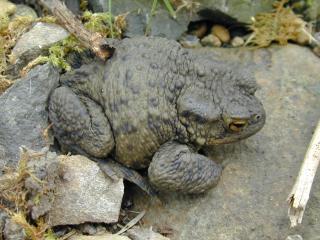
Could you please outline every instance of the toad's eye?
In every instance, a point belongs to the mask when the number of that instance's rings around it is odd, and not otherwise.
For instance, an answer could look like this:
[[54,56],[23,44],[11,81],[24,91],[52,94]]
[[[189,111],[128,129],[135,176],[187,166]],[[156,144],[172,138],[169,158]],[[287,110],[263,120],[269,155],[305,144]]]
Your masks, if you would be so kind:
[[230,119],[225,119],[225,124],[228,129],[229,130],[233,132],[239,132],[245,128],[248,124],[248,121],[245,119],[238,119],[228,118]]

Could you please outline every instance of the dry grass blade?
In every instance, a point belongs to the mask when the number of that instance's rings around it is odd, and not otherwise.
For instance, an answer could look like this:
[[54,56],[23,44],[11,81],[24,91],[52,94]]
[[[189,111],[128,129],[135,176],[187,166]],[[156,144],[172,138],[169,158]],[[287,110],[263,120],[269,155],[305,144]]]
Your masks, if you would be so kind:
[[2,79],[0,75],[0,94],[2,93],[7,89],[13,84],[13,82],[9,80],[4,78]]
[[[45,217],[38,217],[35,221],[30,221],[30,209],[32,203],[36,205],[40,197],[48,191],[46,179],[39,179],[29,164],[30,159],[35,160],[46,155],[48,149],[46,148],[39,152],[35,152],[22,146],[20,149],[20,159],[17,168],[13,171],[7,173],[0,177],[0,199],[3,204],[0,208],[7,212],[11,219],[14,222],[22,227],[27,237],[26,239],[36,240],[51,239],[56,239],[53,232],[51,233],[49,229],[49,226],[46,221]],[[34,184],[39,184],[39,189],[36,193],[26,187],[25,180],[33,181]],[[50,234],[50,238],[45,236]]]
[[13,187],[16,183],[19,176],[18,177],[18,173],[14,172],[12,173],[8,173],[1,176],[0,177],[0,192],[2,192],[8,189]]
[[319,121],[316,129],[309,146],[304,159],[297,178],[293,188],[287,199],[289,206],[288,213],[291,224],[291,227],[295,227],[299,224],[301,224],[303,216],[309,197],[313,181],[320,161],[320,121]]
[[135,225],[142,219],[146,212],[144,211],[143,211],[140,213],[127,224],[119,231],[115,234],[118,235],[119,235],[125,232],[129,229]]
[[274,3],[275,11],[268,13],[260,13],[255,16],[252,23],[251,28],[253,32],[250,38],[247,40],[246,45],[254,45],[260,47],[265,47],[269,46],[273,42],[277,42],[282,45],[288,44],[288,41],[293,41],[303,45],[311,42],[312,38],[309,27],[308,27],[306,22],[301,19],[300,16],[296,15],[291,8],[283,6],[289,1],[287,0],[281,0]]
[[33,240],[42,240],[42,239],[39,235],[38,237],[38,232],[36,228],[28,223],[25,216],[21,213],[14,213],[12,217],[12,220],[21,226],[22,226],[28,237]]
[[47,63],[49,61],[49,57],[44,56],[40,56],[36,58],[27,64],[20,72],[21,77],[22,77],[26,76],[29,71],[36,66],[42,64]]
[[57,239],[60,240],[65,240],[69,238],[78,232],[75,231],[77,230],[72,230],[63,236]]

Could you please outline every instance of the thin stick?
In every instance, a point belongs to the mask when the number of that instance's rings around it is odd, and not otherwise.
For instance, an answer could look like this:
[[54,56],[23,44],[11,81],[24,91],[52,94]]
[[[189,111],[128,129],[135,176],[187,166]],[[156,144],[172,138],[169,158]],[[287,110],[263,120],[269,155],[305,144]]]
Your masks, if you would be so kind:
[[41,4],[45,6],[70,33],[77,37],[77,38],[81,43],[85,47],[91,49],[97,56],[103,60],[105,60],[111,56],[114,50],[114,47],[118,40],[112,39],[108,39],[104,38],[101,34],[91,32],[85,29],[83,25],[63,3],[58,0],[38,0]]
[[291,227],[295,227],[299,224],[301,224],[303,216],[309,197],[313,181],[320,161],[320,121],[319,121],[310,143],[303,162],[299,172],[298,176],[291,192],[289,195],[287,200],[289,204],[288,215],[291,223]]
[[135,225],[142,219],[146,212],[144,210],[140,213],[128,223],[119,231],[114,235],[119,235],[125,232],[131,228]]

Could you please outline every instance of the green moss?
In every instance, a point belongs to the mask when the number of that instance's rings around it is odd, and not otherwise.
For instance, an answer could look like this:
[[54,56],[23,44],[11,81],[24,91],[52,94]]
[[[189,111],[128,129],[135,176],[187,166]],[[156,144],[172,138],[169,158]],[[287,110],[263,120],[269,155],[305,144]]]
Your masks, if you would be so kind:
[[14,46],[17,40],[28,28],[31,25],[32,21],[31,17],[26,17],[26,16],[14,18],[11,22],[8,15],[0,15],[0,93],[6,90],[12,83],[5,75],[5,72],[8,66],[9,61],[9,57],[11,50]]
[[[1,15],[0,18],[0,80],[5,78],[2,74],[6,71],[11,49],[13,48],[17,40],[33,22],[40,22],[55,23],[57,19],[49,15],[35,20],[24,17],[19,17],[10,22],[9,17]],[[40,56],[32,61],[22,70],[22,74],[26,74],[31,68],[38,64],[49,62],[55,66],[67,71],[68,71],[72,68],[66,59],[67,55],[73,52],[77,52],[79,53],[85,50],[85,49],[77,39],[73,36],[69,36],[69,37],[50,47],[48,56]],[[121,38],[123,30],[126,26],[125,15],[113,16],[110,12],[104,13],[92,13],[89,11],[85,11],[82,16],[82,20],[86,28],[91,31],[100,33],[104,37]],[[87,7],[88,1],[86,0],[82,0],[81,2],[83,10]]]
[[66,57],[69,53],[74,52],[83,52],[85,49],[80,43],[74,36],[70,36],[65,39],[55,44],[49,48],[49,52],[48,61],[53,64],[53,65],[62,69],[66,71],[70,71],[72,69],[71,68],[70,64],[66,61]]
[[55,240],[59,239],[50,228],[44,235],[45,239],[44,237],[44,240]]
[[88,4],[88,0],[80,0],[80,9],[83,11],[87,10]]
[[[121,38],[123,30],[126,24],[124,15],[113,17],[109,12],[101,13],[93,13],[89,11],[84,11],[82,18],[85,28],[93,32],[98,32],[104,37],[110,37]],[[66,61],[66,56],[73,52],[82,53],[85,49],[77,39],[75,36],[70,36],[65,39],[54,45],[49,48],[49,52],[48,61],[54,65],[66,71],[71,70],[71,65]],[[111,18],[112,28],[110,28],[110,20]]]
[[85,11],[82,18],[84,23],[84,26],[89,30],[93,32],[97,32],[101,34],[102,36],[107,37],[116,38],[120,38],[126,25],[124,20],[125,16],[123,15],[117,16],[115,17],[108,12],[97,13],[93,13],[89,11]]

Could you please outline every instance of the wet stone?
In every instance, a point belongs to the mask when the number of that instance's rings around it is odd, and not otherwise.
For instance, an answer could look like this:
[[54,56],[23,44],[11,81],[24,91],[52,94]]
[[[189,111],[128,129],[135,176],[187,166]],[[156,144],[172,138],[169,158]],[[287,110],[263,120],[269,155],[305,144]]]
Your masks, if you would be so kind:
[[[153,227],[157,229],[166,229],[169,225],[172,230],[172,239],[179,240],[211,240],[214,235],[214,240],[246,239],[250,240],[263,239],[285,239],[289,236],[299,235],[306,239],[317,239],[320,235],[320,224],[318,220],[320,213],[319,201],[320,197],[320,175],[316,175],[307,208],[301,226],[297,229],[292,229],[287,215],[288,206],[285,200],[294,183],[315,127],[320,117],[320,113],[318,107],[320,99],[320,88],[319,75],[320,63],[318,57],[314,55],[310,49],[291,44],[287,46],[274,46],[270,48],[252,51],[241,48],[216,48],[212,50],[212,58],[230,61],[236,61],[237,65],[245,67],[249,62],[254,68],[255,76],[260,87],[256,94],[265,106],[267,118],[265,127],[257,134],[238,143],[215,146],[210,154],[212,159],[222,163],[224,168],[220,181],[215,188],[200,196],[184,196],[174,193],[162,195],[163,205],[156,205],[152,199],[135,193],[133,199],[136,211],[147,210],[144,219],[144,227]],[[199,52],[208,52],[208,49],[200,48]]]

